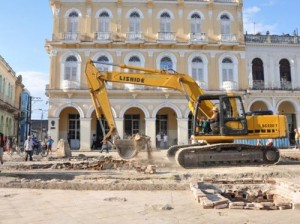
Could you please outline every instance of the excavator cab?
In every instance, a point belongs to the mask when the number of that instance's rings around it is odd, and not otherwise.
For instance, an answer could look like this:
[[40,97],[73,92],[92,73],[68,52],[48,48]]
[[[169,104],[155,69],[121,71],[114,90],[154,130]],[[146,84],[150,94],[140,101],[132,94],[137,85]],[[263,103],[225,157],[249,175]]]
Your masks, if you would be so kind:
[[[206,135],[204,136],[212,135],[223,136],[246,135],[248,134],[247,122],[242,100],[240,96],[216,95],[202,95],[198,97],[198,100],[195,106],[194,127],[194,135],[197,136]],[[213,115],[213,110],[217,111],[218,115],[217,120],[213,121],[210,119]],[[203,108],[207,108],[209,104],[213,104],[213,109],[207,109],[203,110]],[[214,125],[214,128],[211,127]],[[217,128],[215,127],[217,124]]]

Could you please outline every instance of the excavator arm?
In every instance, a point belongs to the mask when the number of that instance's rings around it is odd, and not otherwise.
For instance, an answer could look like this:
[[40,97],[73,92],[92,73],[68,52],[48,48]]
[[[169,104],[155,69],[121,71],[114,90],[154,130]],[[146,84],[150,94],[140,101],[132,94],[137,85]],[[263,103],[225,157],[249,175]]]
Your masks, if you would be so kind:
[[[179,91],[187,97],[189,108],[194,115],[195,113],[195,106],[199,96],[204,94],[204,92],[198,85],[193,78],[187,75],[174,72],[172,73],[166,70],[158,70],[126,65],[125,64],[115,65],[121,69],[121,71],[110,72],[108,71],[99,71],[94,62],[90,59],[88,59],[85,70],[86,78],[87,76],[88,85],[95,109],[98,120],[101,120],[101,112],[102,112],[109,126],[109,130],[104,137],[107,138],[116,132],[116,128],[109,101],[107,91],[105,86],[105,82],[113,82],[131,84],[149,86],[166,88]],[[204,115],[211,116],[211,109],[213,108],[213,104],[209,101],[205,101],[205,103],[199,108]],[[134,70],[137,72],[126,72],[125,69]]]

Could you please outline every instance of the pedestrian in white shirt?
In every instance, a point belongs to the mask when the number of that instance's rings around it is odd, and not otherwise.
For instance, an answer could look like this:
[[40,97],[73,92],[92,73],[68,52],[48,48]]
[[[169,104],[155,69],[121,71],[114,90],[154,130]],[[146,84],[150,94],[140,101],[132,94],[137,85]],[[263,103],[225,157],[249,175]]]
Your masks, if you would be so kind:
[[24,143],[24,149],[26,153],[25,161],[27,161],[28,160],[28,156],[30,161],[33,161],[32,155],[33,153],[33,142],[31,136],[28,136]]

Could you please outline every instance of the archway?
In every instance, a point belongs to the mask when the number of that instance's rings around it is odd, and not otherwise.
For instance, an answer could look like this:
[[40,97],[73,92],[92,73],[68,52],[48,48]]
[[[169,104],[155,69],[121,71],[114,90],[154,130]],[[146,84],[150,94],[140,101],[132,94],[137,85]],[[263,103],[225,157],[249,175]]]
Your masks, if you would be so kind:
[[287,101],[284,101],[280,103],[278,107],[278,113],[281,114],[285,115],[287,118],[289,134],[290,143],[293,144],[294,144],[294,129],[297,128],[296,115],[296,111],[294,106],[291,102]]
[[69,144],[71,149],[79,149],[80,147],[80,115],[78,111],[75,108],[71,107],[65,107],[60,113],[59,118],[60,116],[59,123],[59,138],[57,139],[68,139]]
[[[177,118],[176,113],[172,108],[166,107],[167,108],[162,108],[157,112],[156,117],[156,136],[157,136],[156,140],[158,140],[160,134],[160,142],[157,141],[156,144],[157,148],[167,148],[172,145],[177,145],[178,140],[177,123]],[[164,139],[165,137],[165,142],[163,141]]]
[[268,107],[265,102],[261,101],[257,101],[253,103],[250,108],[250,111],[260,111],[269,110]]
[[127,109],[124,115],[124,121],[123,126],[124,134],[123,138],[125,139],[137,133],[141,134],[145,134],[145,115],[143,111],[140,108],[134,107]]

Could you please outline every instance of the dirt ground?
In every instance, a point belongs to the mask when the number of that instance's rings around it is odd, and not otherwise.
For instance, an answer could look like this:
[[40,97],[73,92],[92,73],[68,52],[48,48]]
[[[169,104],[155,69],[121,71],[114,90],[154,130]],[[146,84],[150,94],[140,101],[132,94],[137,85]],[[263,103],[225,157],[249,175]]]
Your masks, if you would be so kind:
[[[104,192],[107,197],[102,199],[117,201],[122,205],[127,197],[133,197],[132,193],[140,196],[135,198],[135,202],[145,205],[143,210],[159,210],[156,214],[159,223],[174,223],[172,217],[178,216],[178,223],[196,223],[203,219],[212,223],[296,223],[300,216],[299,211],[295,210],[273,211],[253,211],[226,209],[203,209],[194,199],[190,190],[189,185],[191,179],[199,180],[204,177],[208,177],[220,179],[232,179],[251,178],[274,179],[278,181],[300,186],[300,151],[292,150],[281,150],[281,161],[276,165],[267,166],[233,167],[214,167],[194,169],[183,169],[167,159],[164,151],[153,152],[151,161],[143,151],[137,159],[127,162],[119,159],[116,153],[110,153],[108,157],[98,153],[77,153],[73,157],[58,159],[55,155],[44,158],[35,155],[33,162],[24,162],[22,157],[15,155],[4,155],[4,165],[0,166],[0,198],[1,204],[10,198],[2,196],[8,191],[19,192],[23,190],[38,191],[42,194],[46,194],[46,190],[63,190],[65,196],[75,194],[74,190],[81,192]],[[162,203],[158,199],[171,194],[177,195],[177,200],[187,200],[171,204],[173,200]],[[153,174],[138,172],[139,168],[144,168],[148,165],[155,165],[157,171]],[[184,207],[194,212],[189,215],[191,222],[180,218],[180,212],[185,213]],[[158,197],[157,202],[148,198],[151,191],[152,198]],[[155,223],[149,219],[146,223]],[[147,212],[142,217],[147,218]],[[166,210],[172,210],[169,214]],[[110,197],[117,194],[117,197]],[[112,209],[114,203],[111,203]]]

